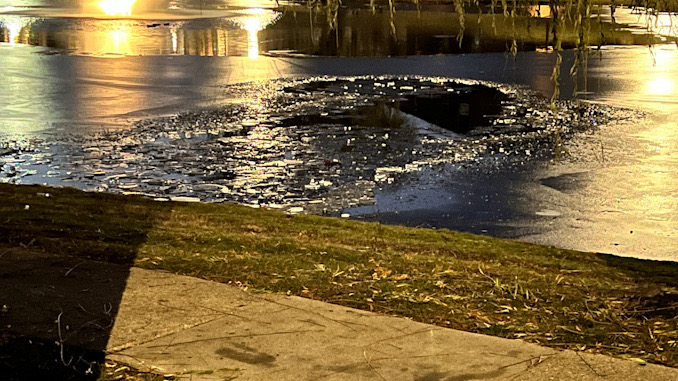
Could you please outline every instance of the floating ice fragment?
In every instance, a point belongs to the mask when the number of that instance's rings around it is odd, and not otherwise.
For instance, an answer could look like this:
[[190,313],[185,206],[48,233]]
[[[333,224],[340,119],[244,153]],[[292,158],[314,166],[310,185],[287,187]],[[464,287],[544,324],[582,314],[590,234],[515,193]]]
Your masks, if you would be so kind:
[[[118,174],[110,176],[109,176],[103,179],[106,181],[117,180],[122,178],[126,178],[128,176],[125,174]],[[71,175],[71,172],[67,172],[67,175]]]
[[119,187],[117,188],[125,190],[132,189],[133,189],[139,186],[138,184],[134,183],[123,183],[117,186]]
[[550,217],[557,217],[562,215],[560,212],[552,210],[540,210],[542,211],[538,211],[534,214],[541,216]]
[[293,207],[288,210],[288,212],[291,214],[298,214],[303,212],[304,208],[302,207]]
[[127,196],[131,195],[135,195],[144,196],[145,194],[141,192],[133,191],[124,191],[120,194]]
[[170,199],[171,201],[178,202],[199,202],[201,201],[200,198],[196,197],[182,196],[171,196]]

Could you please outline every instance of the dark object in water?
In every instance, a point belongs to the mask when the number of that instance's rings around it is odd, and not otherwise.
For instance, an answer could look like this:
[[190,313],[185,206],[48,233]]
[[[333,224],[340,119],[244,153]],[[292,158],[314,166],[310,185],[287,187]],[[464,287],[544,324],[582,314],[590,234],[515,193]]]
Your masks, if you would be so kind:
[[18,151],[14,149],[6,148],[0,148],[0,157],[10,155],[14,155],[12,154],[18,153]]
[[469,85],[462,87],[456,87],[451,90],[435,88],[404,96],[407,100],[399,102],[399,109],[403,112],[411,114],[428,122],[457,133],[466,133],[475,127],[487,125],[489,121],[488,115],[496,115],[500,113],[502,108],[502,102],[507,97],[500,91],[490,87],[479,85]]
[[479,84],[469,84],[454,82],[442,84],[431,81],[425,81],[401,79],[385,79],[380,83],[364,79],[356,80],[324,80],[305,83],[299,86],[285,88],[284,92],[308,95],[315,92],[326,92],[338,94],[354,92],[367,95],[372,94],[381,97],[381,101],[372,106],[359,107],[354,110],[336,114],[316,115],[298,115],[283,122],[282,126],[333,123],[350,126],[354,124],[383,127],[384,121],[379,118],[380,110],[387,106],[417,117],[425,121],[456,133],[465,134],[476,128],[490,125],[492,116],[502,114],[502,102],[508,98],[503,92],[496,88]]

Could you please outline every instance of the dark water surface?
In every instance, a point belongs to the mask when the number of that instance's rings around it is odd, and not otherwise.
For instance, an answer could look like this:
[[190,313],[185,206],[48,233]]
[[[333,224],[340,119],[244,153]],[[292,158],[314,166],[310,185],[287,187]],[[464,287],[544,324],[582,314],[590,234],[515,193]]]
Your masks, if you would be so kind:
[[[346,9],[341,12],[339,34],[333,34],[320,22],[324,17],[267,8],[266,0],[257,11],[218,7],[215,1],[201,12],[196,2],[160,2],[131,19],[92,18],[91,10],[80,7],[77,2],[9,1],[0,1],[2,27],[0,49],[0,139],[7,141],[54,135],[129,128],[134,120],[242,102],[226,90],[225,85],[300,75],[418,75],[468,78],[520,84],[548,96],[554,91],[550,79],[555,54],[536,51],[544,39],[544,21],[538,18],[520,42],[521,51],[515,59],[506,53],[507,37],[488,37],[486,31],[469,29],[464,49],[472,54],[404,56],[419,53],[454,53],[458,47],[451,22],[431,8],[428,23],[416,22],[416,11],[401,11],[397,24],[399,37],[394,43],[380,15],[364,29],[368,12]],[[678,55],[675,45],[664,44],[652,49],[631,46],[603,48],[598,58],[590,58],[586,77],[580,77],[579,99],[650,109],[647,120],[627,125],[602,127],[594,133],[577,137],[568,145],[572,157],[555,164],[518,157],[503,168],[451,167],[424,169],[407,183],[386,185],[376,192],[376,205],[345,212],[389,223],[443,227],[514,238],[570,248],[658,259],[678,260],[678,182],[677,133]],[[618,41],[633,45],[646,43],[648,36],[639,30],[640,20],[629,12],[617,18]],[[572,81],[563,76],[563,97],[572,95]],[[572,52],[565,52],[565,66],[572,62]],[[339,58],[311,57],[307,55],[348,56]],[[3,10],[4,5],[28,8]],[[666,31],[664,39],[671,42],[671,33]]]
[[[259,55],[378,56],[398,56],[509,51],[515,39],[517,51],[531,51],[544,48],[552,42],[552,15],[548,6],[534,6],[518,9],[514,18],[505,17],[500,9],[492,16],[490,8],[470,9],[465,14],[465,29],[460,28],[459,18],[452,5],[423,5],[418,11],[415,5],[400,4],[393,18],[394,34],[391,28],[391,14],[382,4],[372,12],[365,6],[355,5],[342,7],[337,11],[336,28],[330,26],[326,9],[294,5],[275,6],[274,0],[242,1],[152,0],[121,0],[117,1],[77,0],[26,1],[4,0],[0,2],[0,41],[49,47],[52,54],[73,54],[103,56],[158,55],[243,56],[255,57]],[[662,15],[651,18],[631,8],[617,8],[613,19],[610,7],[602,7],[591,23],[590,44],[638,45],[675,42],[676,31],[670,19]],[[574,47],[577,36],[569,31],[561,35],[564,47]],[[126,2],[134,5],[113,11],[99,4],[107,2],[120,5]]]

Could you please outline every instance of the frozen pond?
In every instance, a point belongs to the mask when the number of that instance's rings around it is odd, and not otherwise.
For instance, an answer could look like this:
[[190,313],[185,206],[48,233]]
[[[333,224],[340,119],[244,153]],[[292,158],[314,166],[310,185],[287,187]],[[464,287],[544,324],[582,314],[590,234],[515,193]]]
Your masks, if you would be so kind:
[[[6,43],[0,43],[0,140],[19,150],[1,157],[3,182],[64,184],[94,190],[141,193],[162,199],[226,201],[356,217],[401,224],[452,228],[566,247],[658,259],[678,260],[678,195],[676,109],[678,54],[674,45],[658,45],[652,54],[643,47],[604,48],[599,59],[590,59],[586,80],[580,77],[580,105],[565,105],[561,116],[549,116],[546,100],[513,85],[523,85],[539,94],[550,95],[553,53],[533,51],[539,40],[525,45],[515,60],[490,39],[466,48],[486,53],[458,55],[379,57],[385,55],[453,49],[443,38],[424,40],[429,31],[406,34],[421,44],[387,45],[388,34],[340,33],[340,45],[326,43],[337,38],[324,32],[321,24],[312,24],[320,38],[310,39],[308,15],[296,19],[265,4],[255,12],[233,6],[221,9],[208,1],[201,18],[198,2],[159,2],[143,16],[120,22],[103,17],[92,19],[86,9],[72,6],[78,2],[39,2],[3,2],[18,8],[4,14],[23,21],[2,28]],[[439,86],[453,94],[466,86],[487,85],[509,95],[483,124],[458,133],[433,128],[424,122],[443,124],[410,108],[407,95]],[[554,164],[551,143],[556,126],[568,134],[569,156]],[[242,27],[247,19],[263,17],[254,41]],[[631,19],[618,35],[645,41]],[[344,14],[344,24],[361,23],[361,13]],[[603,104],[643,108],[647,116]],[[573,85],[564,77],[563,96],[571,94]],[[492,82],[453,82],[439,77]],[[322,58],[309,55],[338,55],[363,57]],[[583,114],[581,129],[570,122]],[[546,127],[530,130],[538,119]],[[402,24],[406,31],[408,13],[403,12]],[[301,75],[304,79],[276,80]],[[381,123],[356,122],[370,118]],[[671,42],[671,31],[662,38]],[[572,56],[566,51],[565,66]],[[450,36],[450,30],[435,35]]]
[[555,135],[569,136],[607,124],[639,119],[642,115],[633,111],[597,105],[559,102],[559,113],[552,112],[547,101],[526,90],[510,86],[474,81],[457,81],[441,78],[380,76],[376,77],[328,77],[286,81],[281,80],[230,86],[226,91],[246,101],[215,110],[143,121],[128,129],[84,134],[63,134],[17,146],[13,159],[5,159],[4,181],[15,183],[49,183],[53,185],[72,185],[89,190],[141,194],[161,200],[227,201],[291,211],[338,215],[344,208],[375,204],[374,190],[382,185],[422,183],[407,178],[424,170],[467,167],[490,172],[516,161],[523,164],[536,158],[550,158]]

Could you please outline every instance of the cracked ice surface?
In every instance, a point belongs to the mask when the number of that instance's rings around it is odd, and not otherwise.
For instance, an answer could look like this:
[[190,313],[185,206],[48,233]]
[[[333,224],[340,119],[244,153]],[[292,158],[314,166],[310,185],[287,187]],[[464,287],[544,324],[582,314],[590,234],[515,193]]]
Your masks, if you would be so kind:
[[23,141],[6,138],[0,144],[0,182],[20,184],[41,183],[59,186],[73,186],[84,190],[143,195],[160,200],[215,202],[233,202],[300,212],[334,214],[345,208],[374,203],[374,187],[406,180],[403,174],[450,163],[461,166],[493,167],[509,161],[519,164],[527,160],[552,157],[556,135],[567,137],[577,132],[590,131],[601,125],[638,116],[634,111],[593,104],[560,102],[557,113],[552,112],[548,101],[523,88],[486,82],[420,77],[323,77],[259,82],[229,86],[224,91],[242,101],[227,107],[138,122],[129,130],[70,135],[59,135]]

